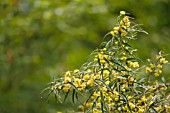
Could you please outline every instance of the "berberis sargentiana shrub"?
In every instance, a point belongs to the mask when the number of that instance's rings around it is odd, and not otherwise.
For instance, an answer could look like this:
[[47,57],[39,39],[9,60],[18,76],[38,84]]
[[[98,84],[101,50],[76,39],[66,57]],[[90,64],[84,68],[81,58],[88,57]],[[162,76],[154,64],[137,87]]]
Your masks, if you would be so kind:
[[[153,78],[158,76],[162,76],[162,69],[164,64],[168,64],[168,61],[163,57],[165,56],[162,51],[157,55],[154,62],[148,60],[150,64],[146,65],[148,66],[140,66],[141,59],[135,57],[134,52],[138,51],[132,47],[129,43],[130,40],[134,40],[138,32],[142,32],[146,33],[144,30],[140,29],[138,24],[135,24],[129,20],[133,19],[124,11],[121,11],[119,17],[118,15],[117,24],[104,38],[104,40],[109,39],[109,41],[103,41],[99,48],[93,51],[90,56],[86,63],[83,64],[79,70],[77,69],[73,71],[67,71],[62,77],[51,82],[52,85],[44,90],[50,89],[50,94],[53,93],[59,102],[66,99],[69,94],[71,94],[73,103],[77,100],[81,107],[81,111],[87,113],[170,113],[170,89],[168,85],[163,81],[159,82]],[[139,71],[145,67],[146,69],[145,76],[139,77]],[[66,94],[63,98],[63,91]]]

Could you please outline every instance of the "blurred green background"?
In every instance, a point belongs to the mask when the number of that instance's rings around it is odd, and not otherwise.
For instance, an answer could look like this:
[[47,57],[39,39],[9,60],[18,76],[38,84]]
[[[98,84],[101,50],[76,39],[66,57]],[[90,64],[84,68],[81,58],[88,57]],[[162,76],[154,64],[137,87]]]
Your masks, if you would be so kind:
[[[150,35],[140,34],[138,36],[138,40],[131,43],[140,51],[136,55],[145,62],[147,58],[149,58],[158,53],[158,51],[162,50],[166,53],[170,53],[170,0],[95,0],[1,0],[0,3],[0,113],[56,113],[67,107],[71,109],[72,105],[68,102],[65,104],[59,105],[56,103],[54,97],[48,104],[42,99],[40,93],[47,85],[51,81],[64,71],[80,67],[92,50],[94,50],[101,42],[104,35],[111,30],[116,23],[116,19],[120,10],[124,10],[130,13],[135,18],[135,22],[143,24],[143,27]],[[168,80],[169,72],[165,75]],[[170,59],[168,55],[167,59]]]

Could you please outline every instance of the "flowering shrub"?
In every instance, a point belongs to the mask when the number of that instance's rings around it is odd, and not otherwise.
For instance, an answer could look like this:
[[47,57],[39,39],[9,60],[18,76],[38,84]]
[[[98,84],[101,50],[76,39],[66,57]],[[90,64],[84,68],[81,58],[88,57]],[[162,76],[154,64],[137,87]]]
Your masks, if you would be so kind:
[[[94,50],[91,54],[89,60],[85,63],[84,63],[80,69],[76,69],[73,71],[68,71],[64,74],[62,78],[57,79],[50,84],[53,84],[44,90],[50,89],[50,94],[53,93],[60,103],[62,99],[61,97],[60,92],[64,92],[65,96],[64,101],[70,93],[71,94],[73,103],[75,102],[75,99],[77,99],[81,106],[81,112],[100,113],[121,113],[119,112],[128,113],[159,113],[170,112],[170,96],[169,92],[170,92],[169,86],[164,82],[159,82],[153,78],[158,76],[162,76],[162,69],[164,65],[168,63],[163,52],[159,52],[155,62],[148,60],[150,64],[147,66],[140,66],[141,59],[135,57],[134,52],[138,51],[132,47],[129,43],[130,40],[134,40],[138,32],[146,32],[138,27],[139,25],[135,24],[130,21],[132,18],[128,16],[125,11],[121,11],[118,17],[117,21],[117,25],[106,35],[104,39],[110,38],[108,42],[107,41],[103,41],[99,49]],[[137,77],[139,74],[139,70],[144,67],[146,67],[146,78]],[[80,95],[83,99],[79,99]]]

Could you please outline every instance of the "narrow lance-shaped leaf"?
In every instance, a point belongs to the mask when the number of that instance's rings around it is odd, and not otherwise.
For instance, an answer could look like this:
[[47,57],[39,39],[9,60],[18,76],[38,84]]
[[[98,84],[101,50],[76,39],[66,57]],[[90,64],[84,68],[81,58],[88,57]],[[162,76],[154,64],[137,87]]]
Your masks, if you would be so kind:
[[72,102],[75,103],[74,98],[75,93],[75,89],[73,89],[72,98]]
[[119,94],[125,101],[130,112],[132,113],[132,109],[130,108],[129,103],[127,98],[123,93],[119,93]]
[[99,95],[94,101],[92,107],[92,113],[93,113],[93,109],[96,105],[97,99],[98,101]]
[[70,91],[70,90],[67,92],[66,92],[63,102],[65,102],[67,98]]

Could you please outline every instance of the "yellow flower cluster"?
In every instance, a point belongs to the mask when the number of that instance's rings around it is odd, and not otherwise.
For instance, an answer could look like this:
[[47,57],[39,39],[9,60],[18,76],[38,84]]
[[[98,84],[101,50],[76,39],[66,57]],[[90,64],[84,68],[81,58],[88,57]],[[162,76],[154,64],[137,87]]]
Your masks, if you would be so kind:
[[[139,30],[135,31],[130,25],[129,17],[127,16],[125,11],[121,11],[120,14],[117,26],[112,29],[114,30],[109,33],[113,35],[111,40],[107,42],[104,46],[104,48],[95,50],[92,54],[94,60],[90,62],[86,62],[80,69],[81,70],[76,69],[73,71],[68,71],[64,73],[63,78],[59,79],[51,88],[52,91],[58,95],[60,91],[65,92],[66,94],[65,98],[69,92],[72,92],[72,98],[74,103],[74,95],[78,99],[78,94],[84,95],[85,102],[80,102],[84,100],[84,98],[78,101],[83,104],[80,109],[84,112],[97,113],[106,113],[104,112],[111,113],[137,113],[156,112],[154,111],[161,112],[167,112],[170,108],[169,104],[166,99],[167,97],[166,93],[167,86],[157,83],[151,83],[151,85],[149,81],[142,81],[142,79],[137,79],[138,71],[140,68],[140,60],[133,55],[133,51],[135,51],[128,42],[131,39],[126,37],[129,32],[132,34],[135,32],[139,32]],[[157,58],[158,61],[156,63],[152,63],[146,68],[146,72],[158,76],[162,73],[162,66],[169,62],[164,58],[161,52]]]
[[128,27],[130,27],[130,24],[129,17],[124,15],[127,13],[124,11],[120,11],[120,17],[124,16],[123,17],[121,21],[120,19],[120,23],[118,23],[118,26],[114,27],[112,32],[111,30],[110,33],[112,36],[113,36],[117,35],[126,36],[128,32],[126,31],[128,31]]
[[164,64],[168,63],[168,62],[162,55],[158,55],[157,58],[157,62],[155,63],[150,63],[150,66],[146,67],[146,73],[150,73],[155,75],[153,76],[157,76],[156,77],[160,75],[162,72],[162,68]]

